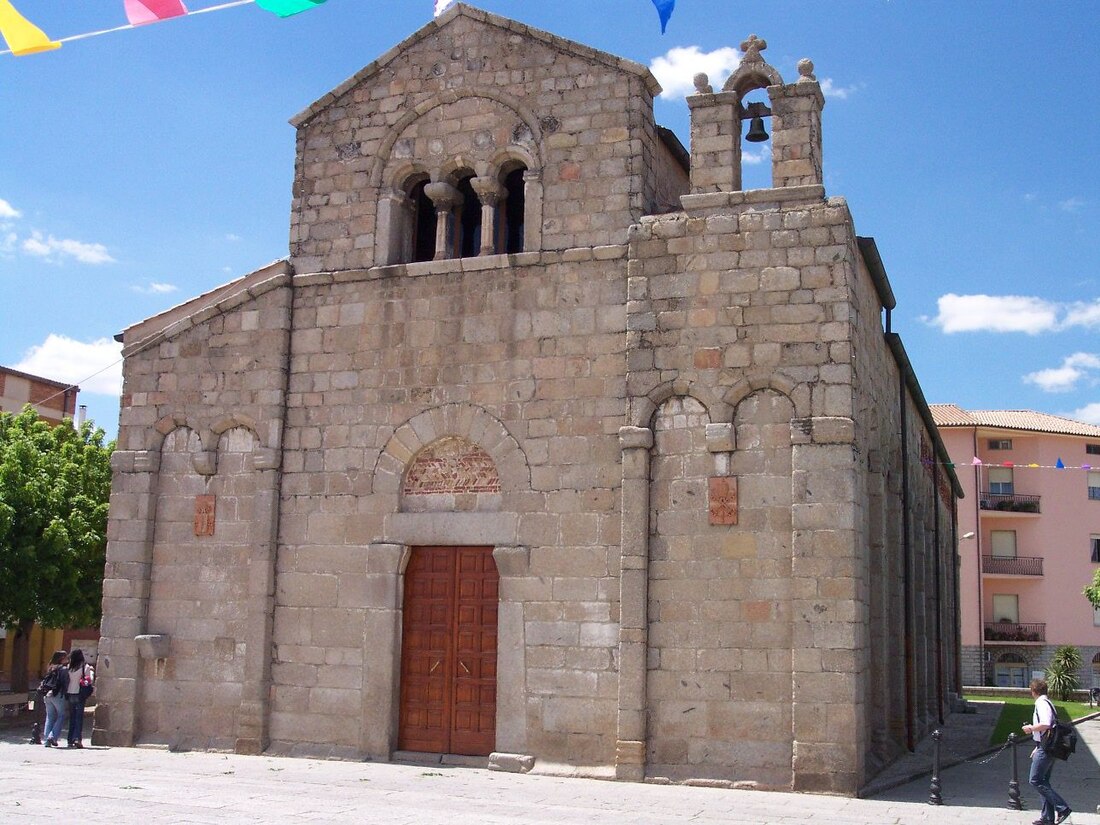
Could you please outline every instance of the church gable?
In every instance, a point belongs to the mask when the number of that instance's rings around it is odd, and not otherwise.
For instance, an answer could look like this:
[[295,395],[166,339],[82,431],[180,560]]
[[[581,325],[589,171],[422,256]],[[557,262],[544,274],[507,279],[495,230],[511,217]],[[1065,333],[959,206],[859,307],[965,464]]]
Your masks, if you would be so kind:
[[298,272],[327,271],[485,255],[623,243],[629,225],[652,207],[656,185],[657,131],[652,119],[652,97],[660,89],[645,67],[460,5],[311,106],[293,121],[299,130],[291,256]]

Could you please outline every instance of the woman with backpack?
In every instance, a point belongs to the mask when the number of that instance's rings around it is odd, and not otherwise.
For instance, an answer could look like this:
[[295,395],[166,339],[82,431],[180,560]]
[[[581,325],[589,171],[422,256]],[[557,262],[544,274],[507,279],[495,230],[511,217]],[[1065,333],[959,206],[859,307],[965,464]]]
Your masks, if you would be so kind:
[[84,709],[86,701],[93,691],[94,670],[85,660],[82,650],[74,649],[70,655],[68,669],[68,684],[66,692],[69,712],[68,743],[69,748],[82,748],[82,733],[84,718]]
[[45,728],[43,734],[45,747],[57,747],[60,734],[65,720],[67,704],[66,700],[68,683],[68,654],[62,650],[53,653],[45,675],[40,684],[39,688],[46,710]]

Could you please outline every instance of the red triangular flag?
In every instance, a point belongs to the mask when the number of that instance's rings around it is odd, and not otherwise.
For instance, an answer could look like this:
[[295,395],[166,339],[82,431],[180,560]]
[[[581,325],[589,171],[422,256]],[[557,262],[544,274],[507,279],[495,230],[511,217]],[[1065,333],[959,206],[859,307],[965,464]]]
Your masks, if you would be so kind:
[[188,11],[180,0],[124,0],[126,14],[130,24],[137,26],[156,22],[178,16],[186,15]]

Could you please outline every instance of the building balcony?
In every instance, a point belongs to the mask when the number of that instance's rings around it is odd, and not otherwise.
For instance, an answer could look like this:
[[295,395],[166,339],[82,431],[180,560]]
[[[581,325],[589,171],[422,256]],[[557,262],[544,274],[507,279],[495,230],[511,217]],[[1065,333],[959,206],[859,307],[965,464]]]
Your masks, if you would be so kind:
[[994,643],[1040,643],[1045,642],[1045,623],[1024,623],[995,622],[984,624],[984,641]]
[[1043,557],[1001,557],[989,555],[982,555],[982,573],[988,575],[1023,576],[1043,576]]
[[1040,514],[1040,496],[1011,494],[995,494],[983,491],[980,495],[979,501],[981,510],[994,512]]

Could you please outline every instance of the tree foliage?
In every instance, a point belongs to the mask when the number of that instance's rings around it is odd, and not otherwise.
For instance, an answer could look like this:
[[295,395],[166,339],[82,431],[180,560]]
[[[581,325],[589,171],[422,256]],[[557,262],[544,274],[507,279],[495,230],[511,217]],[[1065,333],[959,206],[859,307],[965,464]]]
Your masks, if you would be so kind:
[[1092,584],[1085,587],[1083,593],[1095,609],[1100,609],[1100,568],[1095,572]]
[[0,413],[0,624],[22,626],[32,622],[49,627],[96,625],[100,616],[105,555],[107,515],[111,481],[110,458],[114,443],[104,444],[104,432],[87,422],[75,430],[70,421],[53,427],[28,406],[19,414]]
[[1070,701],[1074,692],[1080,687],[1078,672],[1082,665],[1082,658],[1079,650],[1071,645],[1063,645],[1056,649],[1046,673],[1049,692],[1060,701]]

